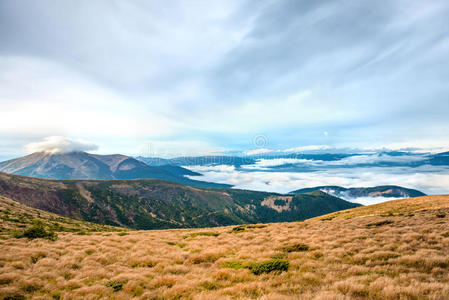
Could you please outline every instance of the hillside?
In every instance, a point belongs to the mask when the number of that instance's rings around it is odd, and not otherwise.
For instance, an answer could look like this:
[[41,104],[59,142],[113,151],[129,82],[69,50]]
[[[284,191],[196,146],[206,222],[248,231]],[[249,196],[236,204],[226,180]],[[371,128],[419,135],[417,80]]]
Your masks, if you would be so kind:
[[43,178],[64,179],[158,179],[170,181],[196,187],[215,188],[223,188],[230,187],[230,185],[192,180],[183,175],[201,175],[178,166],[150,166],[140,161],[128,156],[118,154],[112,155],[99,155],[82,152],[59,153],[53,154],[42,152],[37,152],[27,156],[2,162],[0,162],[0,171],[11,174]]
[[0,194],[26,205],[77,219],[110,225],[141,229],[196,227],[204,227],[247,223],[293,221],[309,218],[343,209],[359,206],[321,192],[303,195],[287,196],[270,193],[229,189],[200,189],[164,181],[152,180],[48,180],[0,173]]
[[383,203],[367,206],[363,206],[349,210],[345,210],[318,217],[318,219],[348,219],[364,217],[379,216],[395,216],[413,213],[413,212],[427,210],[449,209],[449,195],[438,195],[436,196],[426,196],[413,198],[409,198],[389,201]]
[[346,188],[338,186],[318,186],[316,187],[299,189],[289,193],[295,194],[299,194],[308,193],[319,190],[327,193],[334,196],[339,197],[346,199],[355,199],[361,197],[384,197],[399,198],[414,197],[425,196],[425,194],[420,191],[413,189],[406,188],[399,186],[390,185],[386,186],[366,187]]
[[[61,232],[57,241],[6,238],[0,239],[0,299],[130,299],[351,299],[446,299],[449,292],[449,196],[430,196],[415,199],[397,200],[373,206],[351,209],[341,214],[352,217],[318,218],[301,222],[267,224],[257,226],[221,227],[206,229],[190,229],[139,231],[124,233],[93,233],[87,236]],[[393,207],[396,212],[388,213]]]
[[118,231],[124,229],[115,227],[87,222],[64,217],[59,215],[36,209],[30,207],[19,203],[10,199],[0,196],[0,236],[9,236],[22,231],[32,226],[37,222],[41,222],[49,230],[56,232],[74,232],[80,234],[86,234],[92,232]]

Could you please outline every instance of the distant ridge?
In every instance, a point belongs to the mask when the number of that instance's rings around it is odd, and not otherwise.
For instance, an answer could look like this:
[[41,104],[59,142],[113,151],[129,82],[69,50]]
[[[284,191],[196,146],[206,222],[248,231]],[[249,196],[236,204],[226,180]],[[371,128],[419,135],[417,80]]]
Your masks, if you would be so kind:
[[346,199],[350,198],[367,197],[377,197],[404,198],[424,196],[427,195],[422,192],[414,189],[405,188],[400,186],[390,185],[385,186],[367,187],[346,188],[339,186],[319,186],[310,188],[306,188],[300,189],[290,192],[292,194],[298,194],[309,193],[315,191],[322,191],[334,196],[339,197]]
[[0,172],[33,177],[55,179],[158,179],[171,181],[195,187],[216,188],[224,188],[231,187],[231,185],[199,181],[189,179],[184,175],[201,175],[179,166],[150,166],[138,160],[128,156],[118,154],[108,155],[103,155],[91,154],[84,152],[76,152],[52,154],[43,152],[37,152],[20,158],[5,161],[0,163]]
[[126,180],[51,180],[0,173],[0,195],[35,208],[86,221],[110,225],[139,229],[202,227],[250,223],[259,223],[303,220],[324,214],[355,207],[360,205],[331,196],[319,191],[301,195],[283,195],[272,193],[231,189],[200,189],[166,181],[142,179]]

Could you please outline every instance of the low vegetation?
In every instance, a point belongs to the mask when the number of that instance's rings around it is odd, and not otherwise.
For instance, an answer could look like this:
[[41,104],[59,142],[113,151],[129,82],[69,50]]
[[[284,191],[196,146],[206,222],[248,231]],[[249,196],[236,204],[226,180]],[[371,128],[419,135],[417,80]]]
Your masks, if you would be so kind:
[[[80,224],[89,235],[80,235],[78,231],[57,231],[58,238],[55,242],[44,238],[14,238],[10,233],[12,221],[3,221],[3,225],[8,226],[0,240],[0,299],[293,299],[446,299],[449,294],[449,218],[438,215],[449,215],[449,196],[439,198],[440,209],[429,200],[429,209],[414,209],[410,212],[395,203],[388,203],[375,209],[366,206],[365,211],[346,212],[324,222],[318,218],[301,222],[265,224],[261,229],[245,227],[237,234],[233,233],[235,226],[219,227],[212,229],[179,229],[125,232],[88,231],[90,225]],[[13,205],[8,213],[13,218],[19,218],[15,214]],[[49,231],[48,219],[44,218],[44,229]],[[403,205],[413,207],[413,198]],[[23,229],[33,226],[33,222],[24,224]],[[394,204],[397,209],[388,215]]]

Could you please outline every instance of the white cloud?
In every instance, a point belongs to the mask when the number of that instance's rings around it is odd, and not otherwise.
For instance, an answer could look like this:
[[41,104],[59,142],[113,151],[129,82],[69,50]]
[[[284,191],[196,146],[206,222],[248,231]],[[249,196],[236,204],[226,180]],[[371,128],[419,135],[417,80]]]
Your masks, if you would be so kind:
[[260,148],[258,149],[250,150],[245,153],[248,155],[254,155],[270,153],[274,152],[275,150],[264,148]]
[[328,150],[333,148],[327,145],[309,145],[307,146],[300,146],[283,150],[285,152],[298,152],[311,151],[324,150]]
[[[382,185],[397,185],[409,188],[415,188],[427,194],[440,194],[449,193],[449,168],[442,167],[426,166],[415,168],[369,168],[335,169],[313,172],[285,172],[245,171],[236,169],[232,166],[216,166],[212,167],[195,166],[193,167],[187,167],[202,174],[201,180],[219,182],[231,184],[236,188],[256,190],[284,193],[303,188],[330,185],[336,185],[344,187],[366,187]],[[195,176],[190,178],[198,179]]]
[[65,137],[59,136],[49,136],[40,141],[30,143],[24,146],[28,153],[40,152],[44,152],[53,154],[58,153],[66,153],[80,151],[93,151],[98,149],[98,146],[96,144],[88,142],[81,140],[73,140]]
[[255,168],[255,169],[259,168],[263,168],[279,166],[289,164],[310,163],[314,161],[304,159],[284,158],[275,158],[271,159],[258,159],[254,165],[246,165],[242,167],[249,168]]

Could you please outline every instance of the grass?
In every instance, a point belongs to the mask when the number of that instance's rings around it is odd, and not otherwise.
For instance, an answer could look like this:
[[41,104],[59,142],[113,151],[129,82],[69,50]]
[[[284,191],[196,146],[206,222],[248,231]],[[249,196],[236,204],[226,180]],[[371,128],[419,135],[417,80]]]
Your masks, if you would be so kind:
[[220,233],[216,232],[197,232],[193,233],[183,236],[183,239],[192,238],[194,238],[200,236],[209,236],[216,237],[220,235]]
[[[0,299],[276,299],[446,299],[449,294],[449,217],[439,218],[437,214],[449,215],[449,209],[445,206],[424,210],[413,210],[413,216],[396,204],[392,216],[384,217],[393,207],[387,202],[388,210],[378,205],[376,211],[369,207],[363,212],[346,212],[322,223],[319,218],[300,222],[266,224],[262,230],[248,228],[241,234],[229,234],[235,226],[206,229],[183,229],[140,231],[127,231],[127,235],[118,235],[124,230],[115,228],[115,232],[88,231],[88,227],[82,227],[90,235],[78,235],[79,231],[60,231],[56,241],[39,238],[33,239],[12,237],[10,231],[17,222],[5,221],[1,224],[9,227],[0,238]],[[22,206],[9,206],[11,219],[20,219],[21,215],[14,212]],[[23,230],[33,225],[31,220],[36,219],[38,215],[32,215]],[[49,230],[50,219],[43,218],[45,230]],[[383,223],[386,219],[394,222],[377,226],[372,224]],[[408,199],[407,206],[414,207],[412,199]],[[74,226],[67,223],[60,223],[65,227]]]

